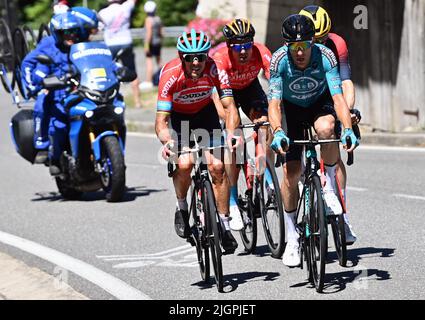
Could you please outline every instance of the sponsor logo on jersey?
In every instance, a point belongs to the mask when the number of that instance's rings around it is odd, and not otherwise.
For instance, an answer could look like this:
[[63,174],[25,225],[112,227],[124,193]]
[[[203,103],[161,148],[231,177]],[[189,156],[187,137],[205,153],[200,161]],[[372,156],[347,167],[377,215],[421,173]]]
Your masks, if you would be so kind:
[[112,56],[112,54],[110,50],[109,49],[99,48],[94,48],[92,49],[88,49],[81,51],[76,52],[72,54],[72,58],[75,60],[88,56],[95,55],[101,55]]
[[266,54],[264,54],[264,58],[269,62],[271,61],[271,59],[270,55]]
[[289,87],[292,92],[306,94],[314,91],[318,88],[319,84],[318,81],[313,78],[309,77],[300,77],[295,80],[289,84]]
[[194,87],[178,92],[173,95],[173,99],[176,103],[187,104],[191,104],[199,102],[205,99],[210,97],[212,93],[212,88],[209,86],[197,86],[199,87]]
[[337,60],[335,56],[332,51],[330,49],[323,46],[321,46],[319,47],[323,55],[327,58],[330,63],[331,67],[332,68],[336,66],[337,66]]
[[165,84],[161,92],[161,97],[163,98],[167,98],[168,92],[172,85],[177,81],[177,78],[174,74]]
[[278,72],[278,68],[281,60],[287,55],[287,52],[284,50],[282,49],[274,53],[270,64],[270,71],[273,72]]
[[232,74],[231,77],[230,76],[232,82],[235,81],[248,80],[256,78],[259,72],[259,70],[255,70],[257,71],[248,72],[240,74]]
[[229,84],[229,78],[228,73],[224,70],[220,70],[218,73],[218,77],[221,84],[226,85],[228,86]]

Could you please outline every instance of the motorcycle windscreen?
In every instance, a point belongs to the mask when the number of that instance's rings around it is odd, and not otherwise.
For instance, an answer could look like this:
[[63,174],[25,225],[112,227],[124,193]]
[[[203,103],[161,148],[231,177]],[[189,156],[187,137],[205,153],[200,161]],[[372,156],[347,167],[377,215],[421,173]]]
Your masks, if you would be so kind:
[[113,60],[111,51],[108,48],[104,42],[84,42],[72,45],[70,52],[70,60],[77,69],[78,72],[81,76],[80,85],[91,90],[105,91],[115,85],[119,82],[115,73],[115,63]]

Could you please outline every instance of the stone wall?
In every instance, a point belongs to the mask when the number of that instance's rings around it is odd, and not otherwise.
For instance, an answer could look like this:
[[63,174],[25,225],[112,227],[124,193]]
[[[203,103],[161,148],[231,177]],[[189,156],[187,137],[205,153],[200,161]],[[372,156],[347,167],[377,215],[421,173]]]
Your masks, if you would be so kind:
[[[280,28],[283,18],[290,14],[298,12],[303,6],[313,3],[325,7],[332,18],[332,32],[336,32],[345,38],[350,52],[350,61],[352,69],[352,77],[356,87],[356,104],[362,112],[364,124],[369,125],[372,130],[397,132],[425,130],[425,0],[368,0],[333,0],[311,1],[299,0],[295,1],[285,0],[246,0],[250,2],[268,3],[268,10],[267,19],[257,20],[256,26],[261,24],[266,25],[265,42],[272,51],[276,50],[281,44]],[[367,29],[361,29],[355,21],[359,22],[360,15],[365,13],[358,8],[367,10],[366,24]]]

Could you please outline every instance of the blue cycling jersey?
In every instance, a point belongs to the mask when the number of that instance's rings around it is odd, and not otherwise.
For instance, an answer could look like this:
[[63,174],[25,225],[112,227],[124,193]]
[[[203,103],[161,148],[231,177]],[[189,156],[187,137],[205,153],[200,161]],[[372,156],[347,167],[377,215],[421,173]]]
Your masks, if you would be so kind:
[[304,107],[308,107],[318,100],[329,89],[331,95],[342,94],[342,85],[338,70],[338,66],[336,58],[332,51],[323,45],[317,44],[313,44],[312,49],[310,62],[305,70],[301,70],[296,67],[286,45],[274,52],[271,62],[270,69],[270,82],[268,100],[272,99],[285,100],[296,105]]

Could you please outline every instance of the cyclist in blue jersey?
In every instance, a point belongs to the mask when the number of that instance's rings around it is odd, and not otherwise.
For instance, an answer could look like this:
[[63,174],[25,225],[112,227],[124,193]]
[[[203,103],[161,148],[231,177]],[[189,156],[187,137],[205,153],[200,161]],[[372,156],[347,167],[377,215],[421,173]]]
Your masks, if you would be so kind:
[[[283,199],[287,224],[287,245],[281,261],[286,265],[292,267],[298,266],[300,262],[298,235],[295,226],[295,218],[299,193],[298,188],[298,183],[301,173],[301,159],[302,147],[289,144],[289,139],[303,139],[303,132],[302,123],[306,122],[313,125],[319,139],[330,139],[335,137],[334,125],[337,118],[341,121],[344,128],[341,138],[344,148],[347,148],[347,138],[351,138],[352,146],[347,151],[351,153],[358,144],[357,138],[352,130],[350,114],[342,93],[341,82],[338,70],[337,60],[331,50],[313,41],[315,30],[313,21],[306,16],[295,14],[286,18],[282,25],[282,33],[285,44],[273,54],[270,69],[269,104],[269,120],[271,124],[274,136],[271,146],[273,150],[282,154],[286,153],[286,161],[283,167],[284,173],[284,180],[282,184]],[[321,156],[324,161],[326,169],[327,181],[331,181],[330,177],[335,176],[335,164],[338,159],[338,144],[326,144],[321,147]],[[330,203],[336,200],[333,183],[326,183],[324,190],[325,203]],[[287,126],[287,132],[283,130],[281,103],[283,108]],[[282,142],[286,143],[285,147],[281,148]]]
[[[308,17],[313,20],[315,27],[315,34],[314,38],[316,43],[322,44],[332,50],[338,62],[338,67],[342,85],[343,95],[351,112],[352,124],[358,124],[361,118],[360,111],[354,108],[355,100],[355,90],[353,82],[351,79],[351,70],[349,60],[349,55],[347,45],[344,39],[338,34],[331,32],[331,21],[330,17],[324,8],[316,5],[308,5],[302,9],[299,13]],[[336,174],[341,186],[341,191],[347,204],[346,185],[347,175],[344,163],[340,156],[336,166]],[[348,246],[352,244],[358,239],[349,221],[347,211],[344,215],[346,242]],[[337,202],[335,202],[336,207],[333,211],[337,210],[342,211],[341,205]],[[336,131],[339,132],[340,128],[337,123]]]

